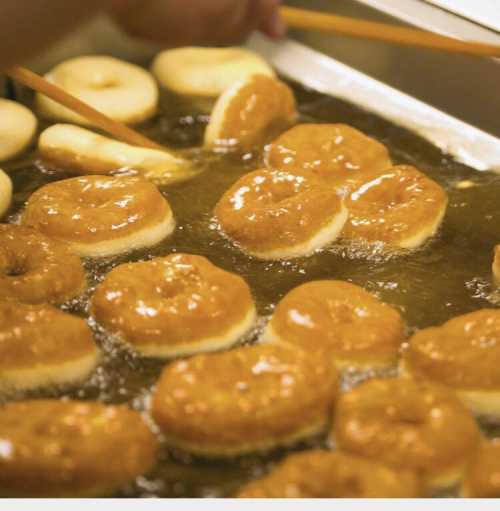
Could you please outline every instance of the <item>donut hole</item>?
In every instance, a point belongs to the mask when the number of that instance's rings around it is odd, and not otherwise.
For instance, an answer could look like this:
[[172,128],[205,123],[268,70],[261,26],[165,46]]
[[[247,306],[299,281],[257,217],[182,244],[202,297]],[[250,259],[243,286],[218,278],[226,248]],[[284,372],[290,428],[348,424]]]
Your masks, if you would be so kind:
[[353,323],[358,320],[361,315],[362,317],[362,309],[350,306],[347,304],[341,304],[333,302],[327,302],[330,318],[337,324],[348,324]]
[[262,196],[262,200],[267,204],[278,204],[295,197],[302,191],[301,186],[303,183],[303,179],[299,177],[290,175],[285,175],[287,176],[275,178],[274,182],[268,184],[270,185]]
[[17,265],[19,266],[12,266],[10,267],[4,272],[5,276],[10,277],[17,277],[25,275],[27,273],[27,269],[23,266]]
[[92,88],[97,90],[110,89],[115,88],[120,86],[120,81],[116,77],[97,75],[99,76],[95,76],[92,82]]
[[7,258],[0,266],[0,270],[3,275],[7,277],[19,277],[25,275],[28,271],[28,269],[25,258],[19,255],[12,254],[11,257]]
[[348,475],[340,481],[341,486],[345,493],[345,495],[356,497],[364,494],[362,482],[354,475]]

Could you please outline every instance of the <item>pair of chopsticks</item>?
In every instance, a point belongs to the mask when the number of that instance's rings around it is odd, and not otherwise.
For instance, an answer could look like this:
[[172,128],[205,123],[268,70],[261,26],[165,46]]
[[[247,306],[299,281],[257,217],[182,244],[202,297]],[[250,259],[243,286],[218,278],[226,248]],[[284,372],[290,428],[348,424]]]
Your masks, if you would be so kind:
[[[384,24],[291,7],[281,7],[280,12],[285,22],[292,28],[320,31],[326,33],[332,33],[354,37],[371,39],[404,45],[421,47],[478,56],[500,57],[500,46],[459,40],[421,30]],[[165,150],[162,146],[123,124],[110,118],[38,75],[23,67],[14,67],[7,70],[6,74],[18,82],[32,89],[45,95],[89,120],[98,127],[118,139],[133,145],[154,149]]]

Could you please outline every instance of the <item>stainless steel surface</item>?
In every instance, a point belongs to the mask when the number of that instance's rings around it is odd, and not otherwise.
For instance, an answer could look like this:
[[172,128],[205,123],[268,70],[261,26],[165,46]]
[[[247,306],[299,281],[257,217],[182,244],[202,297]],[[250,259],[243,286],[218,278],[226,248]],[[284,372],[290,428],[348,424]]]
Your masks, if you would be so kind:
[[395,89],[325,55],[292,40],[273,42],[266,38],[257,34],[250,40],[250,47],[261,54],[268,61],[284,76],[313,89],[337,98],[343,99],[409,130],[418,134],[458,161],[478,170],[494,170],[500,173],[500,140],[482,131]]
[[[292,36],[298,40],[398,89],[495,135],[500,137],[500,64],[492,59],[477,58],[405,47],[401,47],[378,42],[351,39],[307,32],[293,31]],[[308,0],[288,0],[287,4],[390,23],[410,24],[437,30],[453,35],[463,34],[466,26],[470,37],[482,35],[483,40],[498,41],[499,35],[417,0]],[[382,12],[367,5],[368,3],[388,11]]]

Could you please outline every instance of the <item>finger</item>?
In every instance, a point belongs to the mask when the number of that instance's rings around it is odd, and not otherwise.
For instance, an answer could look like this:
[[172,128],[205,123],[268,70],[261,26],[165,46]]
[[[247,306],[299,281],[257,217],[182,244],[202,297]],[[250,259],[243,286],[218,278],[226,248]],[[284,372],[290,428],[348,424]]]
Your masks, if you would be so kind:
[[286,35],[287,28],[280,14],[279,9],[282,0],[258,0],[261,5],[261,21],[259,27],[260,30],[267,35],[273,38],[280,38]]

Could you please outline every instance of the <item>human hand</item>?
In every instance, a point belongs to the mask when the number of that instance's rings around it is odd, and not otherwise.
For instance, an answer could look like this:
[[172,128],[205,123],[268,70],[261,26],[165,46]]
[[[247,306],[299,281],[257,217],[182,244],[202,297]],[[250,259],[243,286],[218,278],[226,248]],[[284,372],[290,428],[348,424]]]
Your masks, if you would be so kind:
[[233,44],[243,41],[253,30],[259,30],[272,37],[282,37],[286,31],[285,26],[279,15],[280,0],[116,0],[113,15],[120,25],[131,35],[170,46],[197,45],[208,45],[212,46]]

